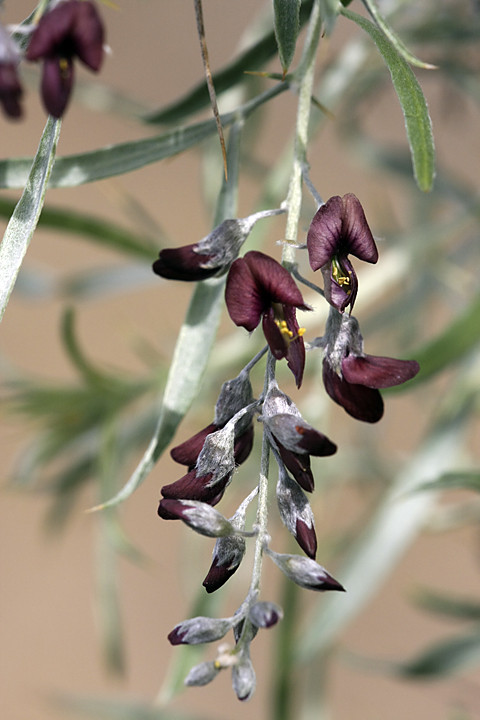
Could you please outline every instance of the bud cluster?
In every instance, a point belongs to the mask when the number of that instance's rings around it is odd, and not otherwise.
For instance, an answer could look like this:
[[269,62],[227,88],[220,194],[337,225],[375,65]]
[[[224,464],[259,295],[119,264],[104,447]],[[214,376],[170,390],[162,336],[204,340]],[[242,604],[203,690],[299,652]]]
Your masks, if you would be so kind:
[[[316,562],[317,544],[314,515],[306,494],[315,490],[310,457],[328,457],[337,452],[337,445],[305,421],[295,403],[279,387],[275,377],[275,362],[285,358],[299,389],[302,383],[305,364],[304,330],[298,326],[296,311],[311,311],[290,272],[271,257],[255,250],[236,257],[259,214],[240,220],[227,220],[200,242],[178,249],[162,250],[153,270],[166,279],[197,280],[227,273],[224,298],[231,320],[251,333],[260,323],[268,346],[245,367],[237,377],[223,384],[216,404],[213,422],[188,440],[170,450],[174,461],[188,467],[187,475],[162,488],[158,513],[163,519],[180,520],[201,535],[216,538],[212,563],[202,584],[210,594],[224,585],[244,561],[248,537],[256,544],[251,584],[246,598],[233,617],[218,619],[199,617],[178,624],[168,637],[172,645],[217,642],[232,629],[235,645],[220,645],[217,659],[194,666],[184,682],[188,685],[204,685],[212,681],[222,669],[231,668],[233,689],[240,700],[250,699],[255,687],[255,674],[250,656],[250,645],[260,628],[270,628],[282,619],[283,610],[272,602],[258,600],[262,559],[266,554],[289,580],[310,591],[345,591],[341,584]],[[358,280],[348,255],[375,264],[379,254],[359,200],[351,194],[332,198],[318,209],[306,238],[311,268],[321,270],[324,281],[324,297],[331,307],[324,336],[313,339],[307,347],[323,349],[323,378],[327,394],[354,418],[371,423],[381,420],[384,405],[379,389],[402,383],[413,377],[419,370],[417,362],[366,355],[357,320],[350,314],[358,292]],[[263,429],[263,446],[259,482],[229,520],[214,508],[232,480],[237,466],[246,461],[253,447],[255,414]],[[267,524],[269,452],[279,468],[275,491],[280,518],[305,555],[277,553],[270,546]],[[256,401],[248,373],[269,349],[263,393]],[[246,529],[246,510],[256,497],[258,502],[256,519],[250,530]],[[276,214],[270,210],[262,216]]]

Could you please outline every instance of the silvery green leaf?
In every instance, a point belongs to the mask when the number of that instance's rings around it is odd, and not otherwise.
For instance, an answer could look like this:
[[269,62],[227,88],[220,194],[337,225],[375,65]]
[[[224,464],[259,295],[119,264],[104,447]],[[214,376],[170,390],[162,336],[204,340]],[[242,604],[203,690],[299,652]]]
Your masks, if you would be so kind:
[[299,18],[301,0],[274,0],[273,4],[274,10],[274,25],[278,51],[284,74],[287,72],[293,59],[300,25]]
[[42,209],[47,186],[55,158],[55,153],[61,126],[61,121],[49,117],[35,158],[31,167],[22,196],[15,209],[6,229],[0,249],[0,322],[3,317],[4,312],[14,286],[20,267],[37,224]]
[[[58,158],[50,179],[49,188],[73,187],[130,172],[178,154],[196,145],[216,133],[215,120],[207,120],[189,126],[177,128],[153,137],[107,146],[93,151]],[[0,161],[0,188],[18,188],[25,186],[32,160],[28,158],[20,158]],[[221,115],[221,121],[224,128],[235,122],[240,118],[244,118],[263,104],[288,88],[288,83],[280,83],[249,101],[235,111]]]
[[435,69],[436,66],[422,61],[410,52],[403,42],[393,30],[388,22],[381,13],[375,0],[363,0],[364,3],[374,20],[390,41],[397,51],[407,62],[420,68],[429,69]]
[[377,46],[387,65],[404,114],[406,128],[412,159],[415,178],[419,188],[426,192],[430,191],[433,185],[435,170],[435,152],[431,122],[426,101],[420,86],[414,74],[408,64],[378,27],[365,18],[343,7],[341,12],[344,16],[358,24],[364,31],[368,33]]

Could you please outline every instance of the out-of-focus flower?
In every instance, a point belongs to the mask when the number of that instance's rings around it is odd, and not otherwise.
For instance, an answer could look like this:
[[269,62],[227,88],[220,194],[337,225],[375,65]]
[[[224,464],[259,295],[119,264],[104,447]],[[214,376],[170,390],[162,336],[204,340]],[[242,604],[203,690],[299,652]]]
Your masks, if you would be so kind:
[[303,489],[309,492],[314,490],[314,480],[310,465],[310,456],[330,456],[336,452],[337,446],[324,435],[305,422],[293,401],[279,389],[276,382],[272,380],[264,402],[261,419],[272,434],[282,461]]
[[235,618],[222,618],[220,619],[198,616],[180,623],[169,633],[168,638],[172,645],[187,644],[200,644],[210,642],[214,642],[222,638],[239,620]]
[[282,208],[255,213],[245,218],[227,219],[218,226],[207,236],[198,242],[193,244],[176,248],[168,248],[161,251],[158,259],[153,264],[153,269],[156,274],[167,279],[185,281],[199,281],[224,274],[237,257],[241,247],[253,228],[257,220],[284,212]]
[[307,237],[307,243],[310,265],[314,271],[321,269],[324,280],[325,299],[342,314],[349,305],[352,311],[355,302],[358,286],[357,277],[348,256],[350,254],[370,263],[376,263],[378,259],[378,252],[361,204],[355,195],[347,194],[342,197],[338,196],[331,197],[316,213],[310,226]]
[[20,54],[15,44],[1,24],[0,27],[0,102],[3,108],[5,115],[15,119],[21,117],[22,113],[20,102],[23,91],[17,73],[17,68],[20,58]]
[[384,405],[379,389],[395,386],[410,380],[419,372],[419,364],[413,360],[399,360],[391,358],[366,355],[363,349],[363,338],[360,332],[358,322],[354,316],[342,315],[332,307],[327,324],[325,337],[315,344],[324,346],[323,379],[327,392],[331,398],[345,409],[348,414],[359,420],[372,423],[379,421],[383,415]]
[[95,72],[100,70],[103,58],[104,29],[103,24],[95,5],[88,0],[66,0],[42,16],[31,38],[25,58],[30,61],[44,60],[41,90],[43,102],[46,109],[53,117],[60,118],[63,114],[69,101],[74,79],[74,71],[73,58],[78,57],[81,62]]
[[228,311],[233,322],[251,332],[262,322],[263,331],[273,356],[278,360],[285,358],[295,378],[298,388],[302,383],[305,361],[305,350],[303,336],[304,328],[299,328],[296,316],[296,309],[307,310],[311,309],[304,301],[301,293],[289,272],[274,259],[258,251],[250,251],[242,258],[237,259],[231,266],[227,280],[225,297]]

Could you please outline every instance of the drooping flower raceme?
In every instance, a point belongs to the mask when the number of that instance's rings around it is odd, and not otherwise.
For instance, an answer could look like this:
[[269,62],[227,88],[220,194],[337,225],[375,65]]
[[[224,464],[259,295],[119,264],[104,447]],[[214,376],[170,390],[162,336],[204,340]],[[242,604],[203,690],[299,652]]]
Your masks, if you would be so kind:
[[103,58],[104,29],[102,21],[94,3],[87,0],[66,0],[42,16],[31,38],[26,55],[28,61],[44,60],[44,64],[41,90],[43,102],[46,109],[53,117],[60,118],[63,114],[69,101],[74,79],[74,71],[73,58],[78,57],[81,62],[95,72],[100,70]]
[[324,280],[324,291],[326,300],[342,314],[349,305],[351,311],[354,305],[358,288],[357,276],[348,257],[349,253],[368,263],[376,263],[378,259],[378,252],[361,204],[355,195],[347,194],[342,197],[338,196],[331,197],[316,213],[310,226],[307,237],[307,245],[310,265],[314,271],[321,269]]
[[282,265],[272,258],[258,251],[250,251],[242,258],[237,259],[232,265],[228,275],[225,294],[227,308],[233,322],[251,332],[262,322],[263,331],[273,356],[278,360],[285,358],[295,378],[297,387],[301,387],[305,362],[305,350],[303,338],[303,328],[299,328],[296,316],[296,309],[307,310],[311,309],[304,301],[301,293],[291,275]]
[[372,423],[379,421],[383,415],[384,405],[379,389],[395,386],[403,383],[414,377],[419,371],[419,364],[413,360],[401,360],[385,357],[366,355],[363,350],[364,345],[357,319],[353,316],[342,315],[332,307],[327,323],[325,336],[311,344],[324,347],[323,370],[323,380],[327,392],[334,401],[345,409],[348,414],[359,420]]

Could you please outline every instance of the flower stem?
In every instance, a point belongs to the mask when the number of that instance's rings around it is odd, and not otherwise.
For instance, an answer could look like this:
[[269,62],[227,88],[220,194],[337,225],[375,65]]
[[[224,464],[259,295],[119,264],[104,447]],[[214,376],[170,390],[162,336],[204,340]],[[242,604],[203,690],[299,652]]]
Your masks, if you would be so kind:
[[[316,0],[313,6],[303,53],[297,73],[298,77],[299,98],[298,103],[293,163],[287,198],[288,213],[285,232],[287,240],[295,242],[297,238],[302,200],[302,170],[306,162],[306,151],[308,139],[308,131],[314,75],[316,52],[320,36],[321,24],[320,2]],[[287,267],[294,264],[295,258],[295,249],[291,244],[287,243],[283,245],[282,264]]]

